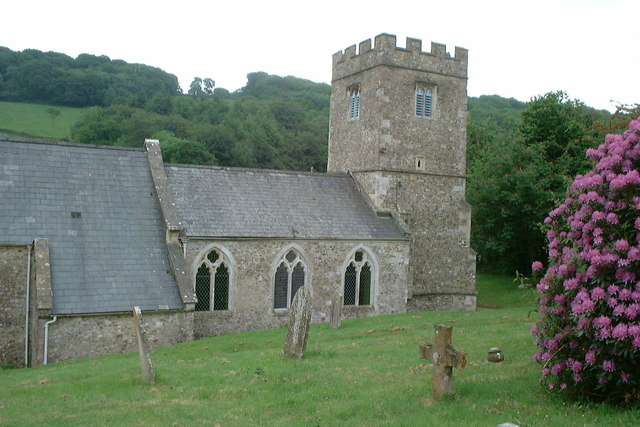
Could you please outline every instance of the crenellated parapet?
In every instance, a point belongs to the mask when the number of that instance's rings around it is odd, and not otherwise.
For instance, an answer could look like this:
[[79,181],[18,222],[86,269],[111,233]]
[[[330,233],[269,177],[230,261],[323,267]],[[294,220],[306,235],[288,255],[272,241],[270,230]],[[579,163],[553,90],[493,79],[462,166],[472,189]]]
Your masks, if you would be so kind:
[[463,78],[467,78],[468,50],[460,47],[455,47],[455,56],[451,57],[446,50],[446,45],[432,42],[430,52],[422,52],[422,40],[407,37],[405,49],[396,45],[396,36],[384,33],[375,37],[373,47],[371,39],[360,42],[356,51],[356,45],[349,46],[343,51],[336,52],[333,56],[332,79],[334,81],[377,66],[386,66],[406,68]]

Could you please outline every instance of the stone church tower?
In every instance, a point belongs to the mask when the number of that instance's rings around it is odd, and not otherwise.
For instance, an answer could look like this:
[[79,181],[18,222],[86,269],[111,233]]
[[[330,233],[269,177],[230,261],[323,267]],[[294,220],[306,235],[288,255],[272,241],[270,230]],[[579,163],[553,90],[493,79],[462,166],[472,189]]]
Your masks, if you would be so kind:
[[408,297],[408,310],[475,309],[475,255],[470,246],[470,207],[465,200],[466,119],[467,113],[467,50],[456,46],[454,58],[448,54],[444,45],[432,42],[430,52],[423,52],[421,40],[407,38],[406,48],[398,48],[394,35],[382,34],[375,38],[374,46],[369,39],[359,44],[358,53],[355,45],[333,55],[328,172],[350,172],[377,211],[399,216],[411,232],[410,289]]

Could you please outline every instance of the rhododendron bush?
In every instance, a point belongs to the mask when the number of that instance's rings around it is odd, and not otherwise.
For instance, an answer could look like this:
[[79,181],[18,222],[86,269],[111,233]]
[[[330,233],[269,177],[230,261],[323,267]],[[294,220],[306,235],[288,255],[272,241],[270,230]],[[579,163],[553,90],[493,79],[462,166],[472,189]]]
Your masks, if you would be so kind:
[[[548,240],[549,264],[546,273],[537,286],[539,294],[540,321],[532,328],[539,350],[533,358],[542,365],[542,380],[549,388],[575,394],[580,397],[619,401],[640,400],[640,173],[640,117],[630,123],[624,134],[608,135],[600,148],[587,150],[587,156],[595,162],[595,168],[584,176],[578,175],[568,191],[566,200],[550,213],[544,222]],[[539,271],[543,269],[542,263],[536,261],[531,268]]]

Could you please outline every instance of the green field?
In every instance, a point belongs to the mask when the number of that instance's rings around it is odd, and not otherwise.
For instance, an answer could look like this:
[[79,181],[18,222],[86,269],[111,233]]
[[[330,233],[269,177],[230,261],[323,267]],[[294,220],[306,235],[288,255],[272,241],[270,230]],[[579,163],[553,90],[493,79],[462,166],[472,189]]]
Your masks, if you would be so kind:
[[[324,324],[312,325],[306,356],[301,362],[285,358],[281,349],[287,330],[281,329],[225,335],[157,349],[151,354],[158,383],[149,386],[142,378],[137,353],[66,362],[33,368],[0,371],[0,425],[15,426],[68,425],[134,425],[167,426],[216,425],[225,426],[493,426],[507,421],[522,426],[636,426],[640,409],[580,404],[549,395],[537,382],[538,366],[529,360],[534,350],[529,330],[532,320],[525,305],[506,303],[517,306],[466,312],[411,313],[347,321],[336,331]],[[457,349],[468,353],[468,367],[454,372],[454,396],[435,400],[431,392],[431,364],[418,358],[418,345],[424,339],[433,340],[433,327],[437,322],[454,326],[453,343]],[[494,278],[479,278],[480,295],[495,286],[514,286],[510,279],[503,278],[502,285]],[[493,364],[486,361],[487,350],[496,345],[505,353],[505,362]]]
[[6,102],[0,102],[0,135],[52,140],[70,140],[70,128],[80,115],[81,109],[77,108],[43,105],[37,104]]

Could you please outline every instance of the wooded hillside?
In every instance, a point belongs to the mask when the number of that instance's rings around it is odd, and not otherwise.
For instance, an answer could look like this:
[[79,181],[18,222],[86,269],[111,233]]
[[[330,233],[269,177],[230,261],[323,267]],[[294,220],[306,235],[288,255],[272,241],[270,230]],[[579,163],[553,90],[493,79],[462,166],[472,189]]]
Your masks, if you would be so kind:
[[[29,50],[16,52],[0,47],[0,100],[86,107],[71,127],[70,141],[82,143],[140,147],[145,138],[160,139],[165,162],[297,170],[326,171],[330,86],[289,76],[283,77],[257,72],[248,74],[246,86],[232,93],[223,88],[215,88],[214,79],[196,77],[185,95],[179,88],[175,76],[153,67],[84,54],[75,59],[58,53]],[[585,172],[590,166],[584,155],[586,149],[599,146],[605,133],[619,131],[638,111],[637,105],[624,108],[615,115],[593,109],[557,90],[535,97],[527,103],[494,95],[468,99],[467,176],[467,198],[473,207],[472,247],[478,252],[478,268],[492,271],[528,273],[532,261],[543,257],[545,241],[540,225],[548,212],[563,198],[567,183],[576,174]],[[50,127],[55,121],[54,110],[49,109]]]

